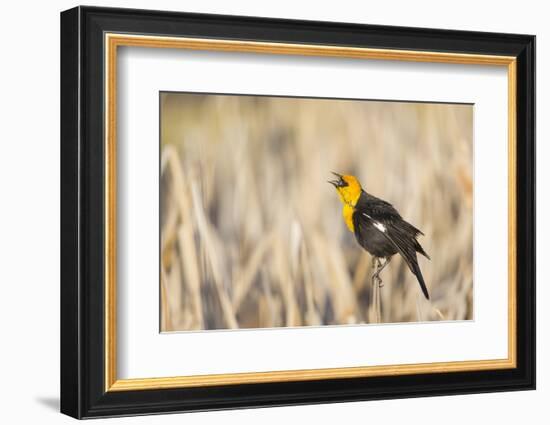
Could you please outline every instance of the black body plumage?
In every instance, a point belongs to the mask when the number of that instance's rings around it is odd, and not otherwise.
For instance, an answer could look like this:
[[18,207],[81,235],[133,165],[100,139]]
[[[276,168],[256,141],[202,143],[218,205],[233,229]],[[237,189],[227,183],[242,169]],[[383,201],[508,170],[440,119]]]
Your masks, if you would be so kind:
[[417,260],[417,252],[430,259],[428,255],[417,240],[418,235],[424,235],[420,230],[404,220],[391,204],[362,190],[354,209],[352,218],[354,227],[354,233],[358,243],[373,256],[388,259],[398,253],[403,257],[409,268],[416,277],[426,298],[429,299],[429,294]]

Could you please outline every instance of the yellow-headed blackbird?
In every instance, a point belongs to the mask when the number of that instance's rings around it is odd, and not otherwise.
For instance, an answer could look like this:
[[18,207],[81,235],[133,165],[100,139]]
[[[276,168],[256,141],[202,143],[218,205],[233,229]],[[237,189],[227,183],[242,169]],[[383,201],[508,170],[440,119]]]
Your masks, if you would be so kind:
[[412,225],[405,221],[391,204],[372,195],[363,190],[357,178],[351,175],[342,175],[334,173],[339,178],[328,182],[334,185],[343,204],[343,215],[346,225],[355,236],[358,243],[374,257],[378,259],[385,259],[385,263],[377,270],[375,277],[388,264],[392,256],[398,253],[403,257],[412,273],[415,275],[426,298],[430,298],[417,259],[417,251],[429,259],[428,255],[417,241],[417,237],[424,234]]

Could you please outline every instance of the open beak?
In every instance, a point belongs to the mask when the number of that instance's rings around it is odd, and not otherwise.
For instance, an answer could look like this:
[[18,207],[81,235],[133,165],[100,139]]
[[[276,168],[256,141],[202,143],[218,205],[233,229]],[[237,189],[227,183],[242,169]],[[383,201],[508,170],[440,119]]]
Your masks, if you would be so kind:
[[336,188],[340,186],[341,181],[342,177],[343,176],[337,173],[333,172],[331,173],[338,177],[338,180],[329,180],[328,183],[332,184]]

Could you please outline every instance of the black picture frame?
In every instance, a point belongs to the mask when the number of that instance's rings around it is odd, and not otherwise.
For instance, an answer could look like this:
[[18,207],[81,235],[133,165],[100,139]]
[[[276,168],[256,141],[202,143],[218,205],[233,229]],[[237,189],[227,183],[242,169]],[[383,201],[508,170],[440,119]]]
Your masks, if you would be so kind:
[[[61,412],[76,418],[81,418],[321,403],[535,389],[535,36],[527,35],[474,32],[229,16],[123,9],[77,7],[61,13]],[[114,392],[105,391],[104,292],[104,155],[104,39],[105,32],[131,33],[241,40],[255,40],[278,43],[302,43],[322,45],[513,56],[517,58],[517,258],[517,367],[512,369],[286,382]]]

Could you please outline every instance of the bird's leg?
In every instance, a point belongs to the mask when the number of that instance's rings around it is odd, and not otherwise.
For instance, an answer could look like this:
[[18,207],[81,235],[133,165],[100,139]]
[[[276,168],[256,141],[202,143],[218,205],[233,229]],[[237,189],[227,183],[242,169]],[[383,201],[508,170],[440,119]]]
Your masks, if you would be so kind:
[[380,289],[383,285],[383,283],[379,275],[382,268],[382,266],[381,268],[382,263],[380,258],[376,258],[376,262],[373,277],[373,284],[377,284]]
[[382,265],[381,260],[381,259],[377,257],[373,257],[372,262],[372,268],[373,272],[372,277],[372,282],[373,286],[376,282],[380,288],[382,285],[381,278],[380,280],[379,274],[385,265],[386,264]]
[[386,257],[384,263],[381,262],[381,259],[377,258],[377,265],[376,270],[372,278],[377,280],[379,284],[379,287],[383,287],[383,283],[381,277],[380,279],[379,275],[384,268],[388,265],[391,259],[391,257]]
[[372,257],[372,268],[373,272],[372,277],[372,306],[374,313],[374,317],[375,323],[381,323],[381,314],[380,293],[381,281],[378,275],[380,270],[381,264],[380,259],[376,257]]

